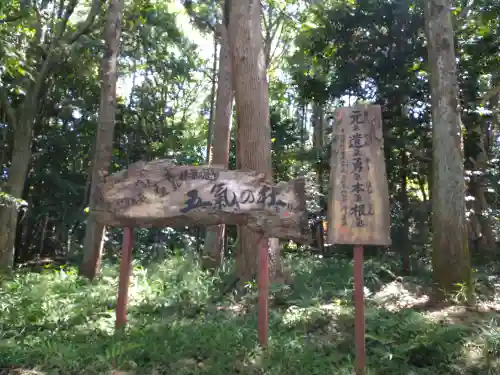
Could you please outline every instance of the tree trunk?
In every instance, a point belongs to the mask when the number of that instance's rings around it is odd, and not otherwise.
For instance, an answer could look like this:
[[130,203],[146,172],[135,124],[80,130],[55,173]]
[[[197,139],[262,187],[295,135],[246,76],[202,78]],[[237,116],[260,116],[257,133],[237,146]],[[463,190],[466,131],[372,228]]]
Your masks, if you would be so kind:
[[[213,145],[211,162],[216,165],[222,165],[228,168],[229,160],[230,139],[232,120],[233,92],[231,58],[227,30],[224,24],[219,25],[220,42],[218,78]],[[203,265],[207,268],[217,268],[223,263],[224,250],[225,224],[224,225],[208,226],[205,241]]]
[[[117,61],[119,54],[122,12],[124,4],[123,0],[111,0],[107,12],[107,18],[105,32],[105,49],[101,67],[102,81],[99,117],[99,124],[96,136],[96,145],[93,160],[89,205],[91,214],[97,201],[97,187],[108,173],[109,166],[111,162],[116,109]],[[92,280],[99,271],[105,230],[104,226],[96,222],[94,216],[90,214],[87,220],[84,244],[84,259],[79,272]]]
[[473,297],[471,265],[467,236],[465,209],[465,187],[460,112],[459,113],[457,71],[454,47],[454,39],[451,15],[451,3],[447,0],[425,0],[425,13],[431,80],[431,88],[433,152],[432,211],[433,245],[433,256],[434,302],[444,301],[447,294],[459,291],[464,287],[468,301],[472,302]]
[[323,174],[323,169],[322,165],[321,160],[324,144],[324,116],[323,109],[319,103],[313,103],[313,147],[316,152],[316,168],[318,188],[319,192],[322,194],[324,193]]
[[218,41],[217,36],[214,32],[214,53],[212,69],[212,81],[210,99],[210,106],[208,126],[207,133],[207,142],[206,163],[211,164],[212,154],[214,123],[215,102],[216,98],[216,87],[217,81],[215,76],[217,71],[217,66],[218,58],[217,60]]
[[[22,195],[31,159],[31,143],[32,139],[33,123],[37,113],[39,96],[41,90],[42,84],[47,75],[44,64],[37,80],[34,84],[32,90],[21,109],[20,120],[16,123],[11,123],[14,127],[14,131],[12,155],[12,160],[8,172],[8,178],[5,188],[5,192],[17,198],[22,198]],[[18,211],[14,208],[5,207],[0,210],[0,272],[10,273],[14,264],[15,246],[16,230],[18,215]]]
[[325,190],[323,177],[324,167],[322,158],[324,145],[324,115],[322,106],[318,103],[314,101],[312,110],[313,140],[313,148],[316,154],[315,157],[316,182],[319,195],[317,203],[321,213],[317,212],[319,217],[315,219],[315,223],[312,228],[313,232],[313,237],[315,240],[315,246],[323,255],[325,252],[324,236],[323,227],[323,220],[322,218],[325,204],[324,194]]
[[476,157],[474,164],[476,165],[473,169],[468,186],[468,193],[473,199],[468,202],[470,206],[469,225],[469,239],[478,247],[474,250],[481,253],[488,253],[494,250],[495,246],[495,238],[492,219],[489,213],[489,205],[487,201],[486,194],[488,181],[485,174],[487,165],[486,153],[482,151]]
[[[266,75],[266,66],[260,16],[260,2],[256,0],[230,0],[229,25],[228,32],[232,57],[233,81],[235,93],[237,120],[237,155],[242,169],[249,169],[264,173],[267,180],[272,181],[271,142],[271,131],[270,127],[268,85]],[[241,281],[247,281],[253,279],[257,272],[258,256],[260,246],[270,246],[270,281],[281,281],[282,273],[282,267],[279,250],[279,241],[262,238],[259,233],[254,233],[245,228],[240,228],[239,234],[240,242],[237,269]]]
[[44,254],[45,244],[45,240],[47,231],[47,227],[49,219],[49,216],[50,215],[46,214],[41,225],[41,231],[39,249],[39,254],[42,255]]
[[403,217],[402,216],[401,239],[401,249],[402,269],[404,274],[409,274],[410,270],[410,260],[409,256],[410,252],[409,229],[409,212],[410,208],[409,206],[407,177],[408,178],[407,174],[408,158],[406,154],[406,150],[403,148],[401,151],[401,175],[400,173],[401,181],[400,194],[399,199],[401,206]]
[[[0,130],[0,166],[1,167],[3,172],[3,167],[5,166],[8,159],[7,155],[9,154],[8,130],[8,128],[4,126]],[[8,121],[5,115],[4,114],[2,121],[4,124]]]
[[488,155],[490,146],[489,129],[490,122],[483,117],[471,110],[478,105],[478,100],[477,83],[480,78],[478,72],[471,72],[461,86],[461,98],[464,107],[470,109],[463,111],[462,120],[466,128],[465,147],[465,168],[468,173],[469,179],[467,186],[468,199],[466,201],[466,207],[468,211],[469,239],[471,254],[478,253],[487,253],[493,249],[495,245],[492,217],[489,212],[490,208],[486,197],[488,181],[487,175],[488,161]]
[[[211,73],[212,81],[210,99],[210,105],[208,126],[207,133],[207,139],[206,164],[211,164],[212,158],[213,135],[214,123],[214,118],[216,94],[216,84],[217,60],[218,38],[216,33],[214,31],[214,36],[213,45],[214,49],[212,71]],[[202,264],[203,268],[210,268],[211,258],[209,254],[207,257],[206,248],[206,240],[212,240],[208,235],[208,227],[205,233],[205,245],[203,249]],[[200,237],[201,228],[199,225],[196,230],[196,253],[200,255],[201,235]]]
[[[479,151],[475,158],[476,166],[479,170],[481,174],[472,176],[471,181],[473,194],[475,198],[475,210],[482,213],[478,216],[481,224],[482,237],[481,242],[482,247],[490,252],[495,250],[496,234],[494,228],[494,219],[490,213],[490,205],[487,199],[488,178],[487,175],[488,162],[491,152],[492,145],[497,139],[496,135],[497,133],[489,129],[489,122],[481,119],[479,127],[477,137],[479,145],[478,149]],[[493,115],[491,127],[498,129],[499,121],[498,103],[499,99],[499,93],[490,99],[490,105]],[[494,77],[493,82],[498,83],[498,77]]]

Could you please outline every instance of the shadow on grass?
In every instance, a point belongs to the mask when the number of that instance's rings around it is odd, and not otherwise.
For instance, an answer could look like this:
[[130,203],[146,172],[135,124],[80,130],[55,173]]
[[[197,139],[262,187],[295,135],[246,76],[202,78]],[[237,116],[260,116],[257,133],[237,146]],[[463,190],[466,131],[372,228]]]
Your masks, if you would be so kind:
[[[213,296],[217,280],[200,271],[192,260],[179,258],[149,270],[135,268],[131,291],[131,304],[127,331],[113,335],[114,313],[109,307],[103,311],[103,305],[116,297],[116,282],[111,273],[96,284],[85,283],[73,276],[63,278],[51,275],[25,282],[13,292],[8,290],[0,299],[1,312],[0,353],[0,367],[38,368],[48,374],[103,374],[115,368],[133,371],[137,374],[196,374],[217,375],[221,374],[274,375],[351,374],[354,357],[354,319],[350,301],[352,288],[352,266],[349,260],[290,259],[290,266],[294,275],[294,285],[283,293],[288,303],[270,311],[270,347],[263,352],[257,345],[257,318],[254,306],[246,306],[247,314],[236,309],[234,301],[226,300],[215,306],[207,303]],[[494,366],[497,357],[491,344],[486,351],[492,354],[486,359],[483,354],[470,359],[466,354],[474,344],[477,349],[485,335],[493,336],[490,329],[434,321],[422,313],[408,309],[391,312],[367,300],[367,350],[369,374],[434,374],[487,374]],[[45,279],[45,294],[33,293],[29,301],[27,289]],[[70,320],[71,314],[91,316],[82,323],[58,324]],[[366,274],[376,273],[377,263],[366,262]],[[381,280],[368,276],[367,287],[377,288]],[[38,328],[48,322],[56,323],[53,330]],[[33,311],[38,311],[35,322],[29,319]],[[4,322],[14,322],[16,314],[21,323],[8,325]],[[25,302],[16,308],[19,299]]]

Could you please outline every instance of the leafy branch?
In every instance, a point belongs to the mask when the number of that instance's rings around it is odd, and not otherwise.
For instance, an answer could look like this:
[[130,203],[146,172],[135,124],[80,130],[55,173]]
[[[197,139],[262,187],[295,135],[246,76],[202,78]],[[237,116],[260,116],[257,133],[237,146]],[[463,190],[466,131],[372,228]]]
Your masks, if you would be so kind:
[[28,207],[28,203],[25,201],[21,199],[16,198],[4,192],[0,192],[0,207],[15,207],[17,211]]

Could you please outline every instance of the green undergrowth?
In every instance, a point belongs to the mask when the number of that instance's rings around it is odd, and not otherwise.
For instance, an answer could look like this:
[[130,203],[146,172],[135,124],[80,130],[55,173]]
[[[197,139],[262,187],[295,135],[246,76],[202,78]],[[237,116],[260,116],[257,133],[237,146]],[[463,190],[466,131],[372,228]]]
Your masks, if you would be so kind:
[[[21,368],[36,369],[43,374],[105,374],[116,368],[136,374],[204,374],[211,375],[234,374],[299,375],[351,374],[354,360],[354,322],[352,304],[352,262],[346,259],[291,258],[287,260],[295,283],[287,288],[273,288],[270,315],[270,340],[268,350],[262,351],[257,344],[256,290],[254,285],[249,285],[249,293],[237,302],[231,294],[220,299],[220,277],[203,272],[195,259],[187,256],[176,256],[162,263],[145,268],[135,264],[130,290],[129,322],[125,332],[114,334],[114,313],[117,283],[117,267],[106,265],[99,280],[92,282],[79,278],[74,268],[47,269],[40,273],[21,272],[0,288],[0,368]],[[368,374],[496,374],[500,352],[500,334],[494,317],[479,321],[453,324],[431,319],[425,312],[406,309],[392,312],[368,298],[366,310]],[[366,285],[373,293],[387,281],[380,272],[382,263],[368,260],[366,264]]]

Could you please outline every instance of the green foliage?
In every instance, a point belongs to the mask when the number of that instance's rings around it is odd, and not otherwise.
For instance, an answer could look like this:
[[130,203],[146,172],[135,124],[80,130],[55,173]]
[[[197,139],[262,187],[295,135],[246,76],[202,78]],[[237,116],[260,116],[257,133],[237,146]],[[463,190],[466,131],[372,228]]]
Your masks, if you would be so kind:
[[[53,50],[53,60],[39,101],[33,136],[31,167],[23,197],[31,205],[21,224],[34,230],[20,242],[17,260],[29,260],[41,252],[48,254],[77,252],[83,239],[90,180],[89,171],[95,140],[99,107],[100,85],[99,67],[102,50],[102,31],[105,12],[101,12],[91,30],[69,46],[62,43]],[[212,64],[199,56],[198,48],[183,32],[171,3],[138,0],[125,3],[119,74],[118,108],[111,171],[123,169],[135,161],[169,157],[181,164],[195,164],[204,160],[204,137],[207,120],[200,110],[203,99],[198,93],[210,85],[204,81],[204,71]],[[46,56],[47,44],[53,39],[51,22],[58,22],[58,6],[71,2],[42,1],[21,17],[0,24],[0,103],[0,167],[4,179],[8,177],[15,127],[23,111],[23,103]],[[16,15],[16,4],[0,8],[0,17]],[[35,33],[38,28],[47,33],[43,44],[35,39],[43,36]],[[55,8],[42,17],[35,17],[45,7]],[[75,25],[70,21],[68,32],[73,30]],[[80,16],[85,16],[88,10],[85,6]]]
[[21,199],[16,198],[6,193],[2,192],[0,192],[0,206],[7,207],[15,207],[18,211],[22,208],[26,208],[28,206],[27,202]]
[[[193,257],[177,255],[146,269],[135,263],[130,289],[129,321],[127,331],[114,334],[114,314],[117,280],[117,267],[106,265],[101,279],[92,283],[79,278],[73,267],[47,268],[40,273],[20,272],[11,281],[4,281],[0,290],[0,367],[36,368],[47,373],[100,374],[113,369],[131,370],[138,374],[270,374],[274,375],[335,373],[351,374],[354,352],[352,294],[352,262],[348,259],[319,259],[295,257],[287,259],[295,281],[292,287],[273,291],[271,298],[269,350],[263,351],[258,348],[256,334],[257,317],[254,297],[237,302],[231,295],[220,301],[218,276],[203,272]],[[493,320],[475,326],[434,321],[424,313],[406,309],[393,312],[376,305],[376,299],[369,298],[367,302],[367,346],[369,374],[478,374],[493,368],[500,357],[498,331]],[[381,262],[370,260],[366,266],[367,287],[374,292],[382,281],[378,275]],[[478,355],[474,363],[466,362],[471,349]]]

